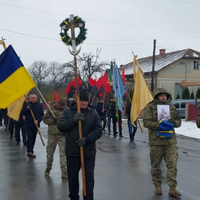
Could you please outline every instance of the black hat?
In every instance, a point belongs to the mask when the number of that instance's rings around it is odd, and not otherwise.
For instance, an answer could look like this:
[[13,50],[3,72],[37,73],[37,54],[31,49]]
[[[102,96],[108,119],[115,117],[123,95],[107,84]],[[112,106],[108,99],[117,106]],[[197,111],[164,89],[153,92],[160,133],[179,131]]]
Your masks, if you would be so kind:
[[84,89],[82,90],[80,90],[80,100],[83,101],[88,101],[88,92]]
[[110,97],[109,100],[114,98],[112,97]]
[[66,99],[64,97],[60,97],[57,102],[59,102],[57,103],[61,106],[66,106]]

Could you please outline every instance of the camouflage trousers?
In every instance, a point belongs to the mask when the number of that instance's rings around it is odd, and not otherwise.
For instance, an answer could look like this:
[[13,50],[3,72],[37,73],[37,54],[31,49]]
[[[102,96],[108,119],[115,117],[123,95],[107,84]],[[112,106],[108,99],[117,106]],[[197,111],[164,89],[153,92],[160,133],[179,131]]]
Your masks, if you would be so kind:
[[47,157],[47,168],[51,169],[52,168],[54,153],[57,145],[57,143],[59,147],[60,163],[60,167],[62,172],[66,172],[67,171],[67,167],[65,151],[65,136],[61,135],[50,135],[49,133],[48,138],[48,140],[46,149]]
[[177,178],[177,167],[178,153],[176,144],[171,144],[173,145],[156,145],[150,146],[150,153],[151,165],[151,169],[152,181],[155,186],[160,186],[162,182],[161,183],[162,176],[161,167],[160,167],[162,160],[162,158],[164,158],[166,165],[167,169],[166,174],[166,180],[167,184],[171,187],[176,187],[177,185],[176,176]]

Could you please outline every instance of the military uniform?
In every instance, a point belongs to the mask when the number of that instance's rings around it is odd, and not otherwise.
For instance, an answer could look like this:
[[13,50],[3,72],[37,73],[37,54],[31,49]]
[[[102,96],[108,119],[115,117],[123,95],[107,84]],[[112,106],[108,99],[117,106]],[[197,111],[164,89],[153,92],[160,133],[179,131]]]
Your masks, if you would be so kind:
[[48,140],[46,150],[47,156],[47,168],[45,172],[45,175],[49,175],[51,169],[52,169],[53,159],[54,153],[57,145],[58,143],[59,148],[60,162],[60,166],[62,174],[62,178],[67,178],[67,167],[65,149],[65,137],[63,133],[61,133],[58,129],[57,122],[58,121],[54,119],[59,119],[62,114],[64,110],[64,108],[60,108],[57,102],[51,108],[51,109],[54,114],[56,118],[54,118],[49,110],[48,110],[43,118],[43,122],[48,125]]
[[174,127],[177,127],[176,128],[181,126],[181,119],[177,111],[175,106],[169,103],[171,102],[167,101],[162,101],[158,100],[158,96],[161,94],[166,94],[168,99],[171,95],[165,90],[166,89],[160,88],[154,91],[154,100],[148,104],[146,108],[145,109],[144,117],[143,121],[144,127],[148,128],[149,136],[150,153],[151,165],[152,183],[157,187],[161,187],[161,171],[160,167],[162,159],[163,157],[164,159],[167,167],[166,178],[167,184],[171,187],[176,187],[177,185],[176,176],[177,178],[177,163],[178,155],[177,148],[176,143],[177,145],[176,135],[174,130],[171,138],[163,138],[158,136],[158,132],[160,125],[158,121],[157,106],[158,105],[169,105],[170,115],[170,120],[171,118],[174,122]]

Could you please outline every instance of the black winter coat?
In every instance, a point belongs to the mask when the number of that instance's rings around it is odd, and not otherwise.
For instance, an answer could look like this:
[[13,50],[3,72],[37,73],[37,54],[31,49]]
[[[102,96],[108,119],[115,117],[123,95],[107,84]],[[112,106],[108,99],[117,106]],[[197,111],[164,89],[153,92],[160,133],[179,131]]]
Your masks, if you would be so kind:
[[[44,111],[42,106],[41,104],[37,102],[35,103],[29,102],[29,103],[31,106],[31,108],[33,112],[35,119],[38,120],[38,127],[40,127],[40,123],[42,120],[44,115]],[[35,126],[33,118],[29,109],[27,109],[28,102],[24,102],[23,107],[21,113],[21,114],[25,116],[25,127],[32,128],[36,128],[36,126]]]
[[[77,108],[76,104],[72,104],[70,108],[65,109],[59,120],[58,125],[58,130],[61,132],[65,132],[65,137],[66,145],[65,147],[66,151],[66,155],[71,156],[80,156],[80,148],[76,142],[79,138],[79,135],[78,124],[74,119],[74,117],[77,112]],[[80,111],[84,114],[85,118],[82,122],[82,136],[85,138],[86,142],[84,146],[83,147],[84,155],[95,155],[96,151],[96,140],[98,140],[102,135],[102,128],[100,119],[98,114],[92,107],[88,105],[88,107]]]
[[[100,117],[101,116],[105,116],[106,114],[105,105],[103,108],[103,103],[101,103],[99,102],[96,107],[96,110]],[[104,107],[104,112],[102,112],[102,110]]]

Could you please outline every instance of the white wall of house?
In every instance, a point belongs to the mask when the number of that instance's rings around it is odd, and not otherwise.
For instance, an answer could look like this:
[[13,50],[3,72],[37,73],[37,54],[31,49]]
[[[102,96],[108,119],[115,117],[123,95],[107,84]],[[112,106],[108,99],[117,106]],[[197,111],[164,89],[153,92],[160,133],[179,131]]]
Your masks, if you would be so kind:
[[[182,81],[194,82],[195,81],[200,81],[200,69],[194,69],[194,65],[193,60],[187,59],[189,60],[183,59],[185,60],[180,60],[164,68],[158,72],[157,77],[157,88],[162,87],[163,87],[172,95],[172,99],[175,99],[177,94],[177,89],[176,84],[178,84]],[[191,94],[192,90],[193,91],[195,95],[199,86],[189,86],[188,88]]]

